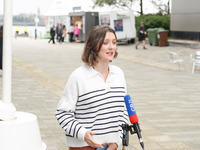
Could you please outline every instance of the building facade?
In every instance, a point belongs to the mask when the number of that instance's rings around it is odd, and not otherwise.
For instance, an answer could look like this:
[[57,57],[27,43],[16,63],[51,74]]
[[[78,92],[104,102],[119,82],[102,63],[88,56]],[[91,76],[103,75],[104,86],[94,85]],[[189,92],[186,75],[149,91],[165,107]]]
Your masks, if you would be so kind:
[[189,40],[200,41],[200,0],[172,0],[171,10],[171,14],[170,29],[172,33],[172,38],[175,39],[182,39]]

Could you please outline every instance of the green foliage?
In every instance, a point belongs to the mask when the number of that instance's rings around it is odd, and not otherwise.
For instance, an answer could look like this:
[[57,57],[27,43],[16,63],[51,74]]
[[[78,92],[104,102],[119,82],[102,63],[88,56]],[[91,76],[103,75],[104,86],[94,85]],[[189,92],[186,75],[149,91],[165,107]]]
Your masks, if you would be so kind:
[[151,28],[163,28],[167,30],[170,30],[170,16],[168,15],[163,15],[165,16],[154,14],[147,14],[149,15],[144,15],[135,17],[136,22],[135,26],[136,24],[136,29],[138,29],[138,26],[139,28],[141,22],[144,22],[145,24],[146,29]]
[[97,6],[103,7],[105,5],[110,5],[108,6],[115,5],[116,1],[114,0],[97,0],[93,2],[95,3],[94,4]]
[[105,5],[111,6],[119,8],[121,7],[122,8],[130,8],[131,7],[134,0],[93,0],[94,5],[93,8],[97,7],[95,6],[103,7]]

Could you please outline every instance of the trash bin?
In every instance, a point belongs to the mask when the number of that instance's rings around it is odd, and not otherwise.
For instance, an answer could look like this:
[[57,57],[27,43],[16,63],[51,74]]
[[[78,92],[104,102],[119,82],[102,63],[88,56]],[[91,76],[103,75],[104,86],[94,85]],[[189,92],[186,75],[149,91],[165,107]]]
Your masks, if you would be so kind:
[[158,39],[157,32],[161,30],[165,30],[162,28],[150,28],[147,30],[147,34],[149,39],[149,44],[152,45],[157,46],[158,44]]
[[163,46],[167,46],[168,42],[168,30],[158,30],[157,33],[158,42],[158,46],[163,47]]

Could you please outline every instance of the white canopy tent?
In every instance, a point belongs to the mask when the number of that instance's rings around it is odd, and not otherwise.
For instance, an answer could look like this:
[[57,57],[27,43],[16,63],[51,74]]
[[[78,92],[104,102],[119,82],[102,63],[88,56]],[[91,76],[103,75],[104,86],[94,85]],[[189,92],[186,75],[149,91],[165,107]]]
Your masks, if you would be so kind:
[[92,0],[91,1],[87,1],[87,2],[86,4],[84,0],[66,1],[68,0],[54,0],[54,1],[49,9],[46,14],[47,16],[51,16],[68,15],[69,12],[73,12],[73,7],[79,7],[82,9],[79,11],[90,11],[94,10],[92,8],[93,4]]

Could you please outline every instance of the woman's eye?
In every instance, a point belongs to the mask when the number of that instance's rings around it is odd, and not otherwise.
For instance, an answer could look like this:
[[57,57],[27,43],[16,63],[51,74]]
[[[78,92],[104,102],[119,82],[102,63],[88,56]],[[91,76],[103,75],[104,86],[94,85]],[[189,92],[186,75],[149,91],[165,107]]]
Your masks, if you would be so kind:
[[116,45],[116,41],[112,42],[105,42],[102,44],[106,45],[111,44]]

